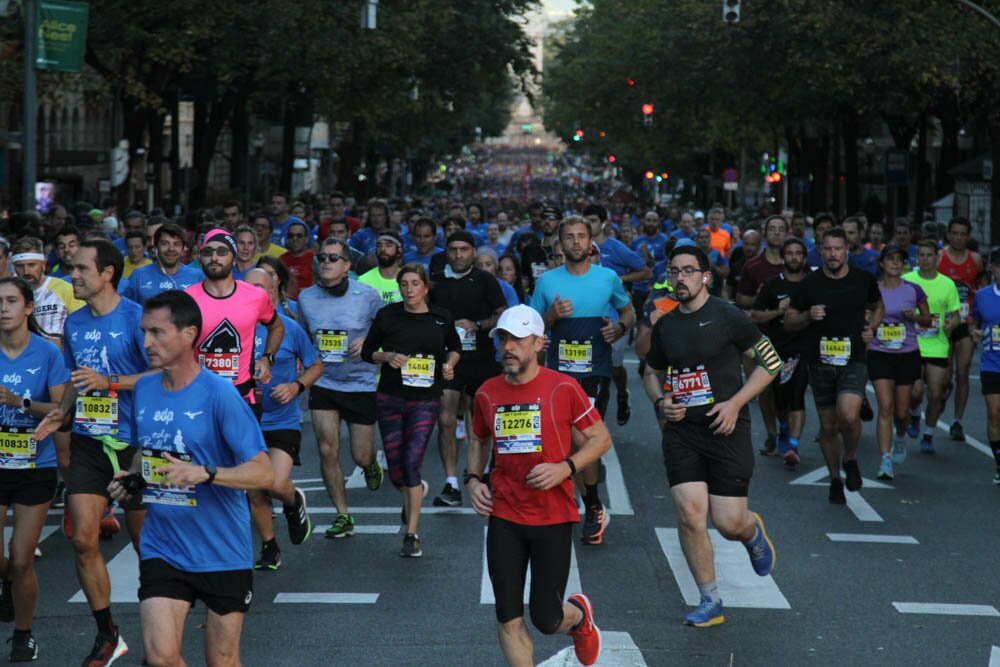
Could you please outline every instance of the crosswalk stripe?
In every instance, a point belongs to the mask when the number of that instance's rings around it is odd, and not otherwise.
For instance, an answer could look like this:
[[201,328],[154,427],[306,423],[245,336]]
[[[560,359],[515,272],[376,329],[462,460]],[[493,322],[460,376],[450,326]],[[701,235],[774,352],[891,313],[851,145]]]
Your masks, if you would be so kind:
[[272,602],[276,604],[374,604],[379,599],[379,594],[373,593],[313,593],[278,593]]
[[[488,570],[486,542],[488,527],[484,527],[481,587],[480,604],[496,604],[492,585]],[[571,559],[569,575],[567,582],[566,594],[582,591],[578,564],[574,546],[571,546]],[[530,595],[531,575],[530,562],[526,575],[523,602],[527,605]]]
[[606,472],[606,488],[609,502],[607,510],[612,514],[633,516],[634,512],[625,483],[622,468],[613,444],[604,457]]
[[[107,565],[111,588],[111,603],[138,603],[139,575],[139,561],[138,557],[130,541]],[[72,603],[86,603],[86,598],[84,592],[80,590],[68,601]]]
[[[601,631],[601,650],[599,663],[604,667],[646,667],[647,664],[640,651],[629,633],[624,632]],[[539,664],[538,667],[577,667],[581,663],[576,659],[574,648],[570,646],[561,650],[555,655]],[[594,611],[599,614],[599,609]]]
[[855,534],[851,533],[827,533],[827,537],[834,542],[875,543],[916,545],[920,543],[914,537],[906,535]]
[[[715,554],[716,579],[723,602],[727,607],[782,609],[791,609],[790,605],[771,576],[760,577],[753,571],[745,548],[741,543],[725,540],[716,530],[710,529],[709,534]],[[656,535],[686,603],[692,607],[700,603],[700,595],[695,581],[689,569],[680,545],[678,530],[674,528],[655,528]]]
[[987,667],[1000,667],[1000,646],[991,646],[990,661]]
[[[430,506],[426,507],[421,507],[421,515],[434,514],[438,514],[469,515],[476,514],[475,510],[469,507],[441,507]],[[401,508],[401,504],[391,507],[382,506],[368,507],[351,507],[348,512],[353,515],[358,514],[392,514],[399,515]],[[309,506],[307,509],[309,514],[338,514],[337,507],[317,507]]]
[[861,496],[860,492],[853,492],[845,490],[845,494],[848,508],[852,511],[859,520],[865,522],[884,522],[883,518],[879,515],[869,503]]
[[[357,525],[354,529],[353,533],[368,534],[396,534],[400,533],[402,525]],[[322,536],[330,526],[329,524],[321,524],[319,525],[313,525],[312,537]]]
[[929,603],[901,602],[892,602],[899,613],[916,614],[927,614],[961,616],[981,616],[1000,617],[1000,611],[991,605],[967,604]]

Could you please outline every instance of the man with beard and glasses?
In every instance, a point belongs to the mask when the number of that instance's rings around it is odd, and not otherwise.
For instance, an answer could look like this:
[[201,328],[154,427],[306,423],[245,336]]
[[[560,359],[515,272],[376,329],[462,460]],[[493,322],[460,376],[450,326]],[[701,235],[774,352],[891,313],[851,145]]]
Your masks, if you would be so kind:
[[[748,489],[754,466],[748,405],[779,373],[782,363],[772,344],[738,308],[708,293],[711,270],[708,259],[700,249],[681,247],[671,253],[668,272],[676,281],[675,293],[679,305],[658,319],[652,330],[644,381],[647,394],[664,418],[662,449],[673,503],[678,516],[680,544],[701,596],[699,606],[683,620],[694,627],[708,627],[724,623],[723,604],[716,584],[713,547],[706,527],[709,514],[715,527],[725,539],[741,542],[747,550],[756,575],[767,576],[775,565],[775,551],[759,514],[748,510]],[[752,354],[757,366],[743,383],[742,358]]]
[[[837,227],[825,232],[821,243],[823,268],[806,276],[784,316],[785,328],[792,332],[803,331],[804,357],[808,364],[808,373],[820,422],[820,442],[830,477],[829,503],[846,505],[845,482],[841,478],[841,464],[846,474],[846,489],[858,492],[863,483],[857,458],[858,445],[861,432],[861,413],[868,377],[865,350],[882,320],[884,307],[875,277],[868,272],[848,265],[849,246],[845,229]],[[866,323],[867,311],[871,311],[871,318]],[[843,436],[843,453],[839,440]]]
[[285,237],[288,248],[286,253],[279,257],[279,261],[287,267],[293,279],[287,290],[287,298],[296,299],[299,292],[311,286],[313,282],[313,261],[316,253],[308,247],[310,232],[306,223],[297,219],[292,219],[288,226]]
[[83,302],[75,298],[70,283],[60,279],[45,275],[46,260],[43,253],[44,245],[40,239],[31,236],[18,239],[13,245],[11,260],[16,275],[24,279],[34,291],[34,316],[45,337],[62,348],[64,324],[68,316],[83,306]]
[[186,244],[184,231],[177,224],[167,223],[158,228],[154,236],[154,242],[156,249],[156,259],[153,263],[135,269],[130,277],[128,287],[123,295],[140,304],[149,298],[168,290],[183,290],[204,279],[204,275],[200,270],[183,264],[182,259]]
[[[566,260],[566,265],[547,272],[539,278],[530,305],[541,314],[552,337],[547,354],[546,366],[577,379],[603,418],[609,399],[612,363],[612,344],[625,335],[635,322],[635,314],[629,297],[616,273],[607,267],[591,265],[590,257],[592,239],[590,227],[583,217],[570,216],[560,224],[559,237]],[[599,464],[581,468],[585,514],[582,539],[585,544],[601,544],[609,517],[598,495]],[[613,324],[608,317],[609,305],[619,313],[619,321]]]
[[[284,328],[266,292],[233,277],[237,245],[235,238],[225,229],[217,229],[205,234],[200,251],[205,280],[189,287],[184,291],[195,299],[202,313],[202,326],[197,345],[198,361],[208,369],[231,381],[260,421],[262,414],[262,403],[255,390],[255,378],[264,383],[270,382],[270,370],[284,335]],[[268,328],[263,356],[254,364],[254,329],[259,322]]]
[[402,261],[403,247],[402,238],[397,232],[389,230],[382,233],[376,241],[376,258],[379,265],[359,277],[359,282],[369,285],[379,293],[385,305],[402,301],[397,280]]

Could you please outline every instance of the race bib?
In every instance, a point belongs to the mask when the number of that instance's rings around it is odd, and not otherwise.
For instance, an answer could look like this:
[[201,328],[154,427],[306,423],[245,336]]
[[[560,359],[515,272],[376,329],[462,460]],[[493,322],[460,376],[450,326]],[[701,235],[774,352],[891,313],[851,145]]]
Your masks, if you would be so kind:
[[905,341],[906,331],[904,323],[894,323],[890,324],[882,323],[877,330],[876,337],[880,347],[891,350],[897,350],[901,349]]
[[851,340],[848,338],[833,338],[821,337],[820,342],[820,362],[835,366],[846,366],[850,359],[851,353]]
[[239,354],[234,352],[216,353],[199,352],[199,362],[203,367],[212,372],[235,383],[239,373]]
[[536,280],[549,269],[546,263],[534,263],[531,265],[532,269],[532,277]]
[[409,357],[406,363],[401,370],[402,380],[403,386],[419,388],[427,388],[433,386],[435,377],[436,361],[434,357],[425,357],[422,355],[414,355]]
[[1000,325],[992,325],[990,328],[990,333],[987,350],[994,352],[1000,352]]
[[959,311],[960,317],[963,322],[968,320],[970,309],[968,302],[961,302]]
[[37,445],[32,437],[33,427],[18,427],[0,426],[0,468],[7,469],[27,469],[36,467]]
[[164,454],[168,453],[176,459],[190,463],[191,459],[190,454],[144,448],[142,450],[141,473],[148,486],[144,489],[143,502],[178,506],[193,507],[197,505],[197,498],[196,487],[177,488],[168,486],[164,481],[164,475],[159,471],[163,466],[170,465],[169,461],[165,459]]
[[779,380],[779,384],[786,384],[793,376],[799,362],[800,356],[794,356],[785,360],[780,371]]
[[348,332],[345,330],[334,330],[322,329],[316,331],[316,339],[317,345],[321,358],[324,363],[341,363],[345,361],[348,353]]
[[673,392],[673,403],[693,407],[715,403],[707,371],[701,364],[693,370],[686,368],[674,371],[671,378],[671,384]]
[[593,346],[589,340],[581,342],[575,340],[571,341],[560,340],[558,347],[558,371],[569,373],[591,373],[593,369]]
[[76,403],[75,422],[92,435],[113,435],[118,433],[118,398],[98,394],[77,396]]
[[542,451],[541,427],[541,413],[539,404],[498,405],[495,416],[494,429],[494,438],[498,455],[509,454],[538,453]]
[[468,331],[461,327],[457,326],[455,328],[461,341],[462,351],[477,351],[477,334],[476,330]]

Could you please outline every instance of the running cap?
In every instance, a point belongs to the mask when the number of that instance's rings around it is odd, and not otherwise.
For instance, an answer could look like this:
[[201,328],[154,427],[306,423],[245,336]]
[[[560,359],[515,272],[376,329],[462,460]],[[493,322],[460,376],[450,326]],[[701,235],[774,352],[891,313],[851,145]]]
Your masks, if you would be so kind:
[[463,242],[468,244],[474,248],[476,244],[475,240],[471,233],[467,231],[459,229],[450,235],[447,240],[446,245],[449,245],[454,242]]
[[555,220],[557,221],[562,219],[562,217],[559,210],[552,206],[547,206],[543,208],[541,219],[544,220]]
[[908,254],[904,248],[896,244],[888,244],[881,249],[880,257],[880,261],[885,261],[890,254],[900,254],[905,259],[907,258]]
[[202,241],[201,248],[205,248],[210,241],[221,242],[227,245],[235,256],[237,252],[237,244],[235,238],[226,230],[219,228],[215,228],[205,234]]
[[490,337],[496,336],[500,330],[505,331],[519,338],[523,338],[530,335],[543,336],[545,332],[545,326],[541,316],[538,312],[529,306],[521,304],[510,308],[502,313],[495,328],[490,331]]
[[687,247],[698,247],[695,241],[688,238],[681,238],[676,241],[674,248]]
[[700,219],[698,218],[704,219],[705,215],[703,211],[698,210],[694,212],[693,217],[696,219]]
[[104,212],[100,209],[95,208],[88,211],[87,215],[95,222],[103,222]]

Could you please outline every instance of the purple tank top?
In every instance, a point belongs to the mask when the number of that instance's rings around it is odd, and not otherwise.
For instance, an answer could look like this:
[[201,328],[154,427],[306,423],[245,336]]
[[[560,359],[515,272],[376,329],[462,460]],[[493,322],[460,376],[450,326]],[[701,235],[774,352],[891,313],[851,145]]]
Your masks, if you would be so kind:
[[926,302],[926,295],[918,285],[904,281],[897,288],[888,290],[879,286],[885,310],[882,322],[868,348],[871,351],[890,353],[904,353],[918,350],[917,336],[914,322],[903,315],[903,310],[910,310],[916,313],[918,304]]

